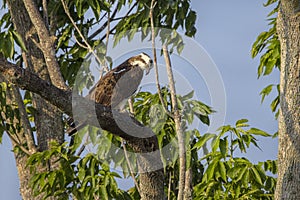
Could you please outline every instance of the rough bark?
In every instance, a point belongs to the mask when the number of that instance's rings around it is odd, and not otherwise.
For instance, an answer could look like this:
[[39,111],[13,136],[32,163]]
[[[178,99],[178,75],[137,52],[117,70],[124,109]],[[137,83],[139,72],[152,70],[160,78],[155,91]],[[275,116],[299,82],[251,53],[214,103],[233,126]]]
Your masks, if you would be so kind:
[[185,195],[185,189],[184,191],[185,186],[186,174],[186,152],[184,135],[182,127],[181,114],[178,108],[176,93],[175,83],[171,66],[171,64],[166,44],[163,47],[163,52],[166,64],[167,72],[169,81],[170,91],[171,97],[172,107],[174,118],[176,133],[178,139],[179,159],[179,177],[178,194],[177,199],[179,200],[183,200]]
[[[10,6],[10,10],[15,27],[17,31],[21,36],[26,45],[27,51],[23,53],[23,58],[25,62],[25,67],[36,73],[37,75],[43,79],[51,82],[58,87],[62,87],[59,78],[55,79],[54,80],[50,79],[49,72],[54,69],[50,68],[48,71],[45,61],[44,57],[47,58],[40,49],[37,45],[37,41],[41,40],[41,38],[38,34],[34,25],[31,21],[30,17],[26,11],[24,4],[21,0],[17,0],[15,1],[11,1]],[[47,149],[49,141],[53,139],[59,142],[63,142],[63,130],[62,115],[58,109],[37,95],[33,94],[33,102],[37,112],[35,114],[35,123],[37,132],[37,136],[38,148],[42,151]],[[48,45],[48,52],[55,49]],[[45,48],[46,45],[42,43],[38,46],[42,46]],[[52,61],[49,65],[53,63]]]
[[278,165],[278,178],[275,195],[275,199],[294,200],[299,199],[300,189],[300,11],[300,1],[292,0],[280,0],[280,7],[277,22],[277,29],[281,46],[281,61],[280,88],[280,103],[281,109],[279,119],[279,142]]
[[[20,192],[22,195],[23,199],[29,199],[33,196],[32,191],[28,189],[25,185],[28,185],[30,175],[29,170],[23,170],[25,169],[27,156],[26,154],[21,152],[22,153],[15,154],[16,164],[18,172],[19,178],[23,180],[20,188]],[[26,129],[21,129],[16,128],[17,132],[18,133],[11,133],[8,131],[6,132],[7,134],[10,138],[14,149],[19,146],[25,145],[26,143],[26,139],[24,131]],[[13,94],[13,88],[7,91],[6,96],[6,101],[7,105],[12,105],[16,102],[16,98]],[[17,127],[18,124],[22,126],[24,125],[24,122],[20,121],[19,120],[15,118],[13,124],[14,127]],[[0,81],[3,82],[4,80],[2,76],[0,74]],[[6,123],[7,122],[11,119],[5,119]],[[30,151],[30,148],[27,152],[28,152]],[[18,139],[13,139],[13,138],[17,138]],[[4,117],[3,113],[1,113]]]
[[[45,58],[47,58],[39,48],[42,45],[37,45],[38,41],[42,41],[38,34],[22,1],[20,0],[8,1],[9,8],[16,31],[20,34],[26,46],[27,51],[22,53],[25,68],[26,67],[31,71],[35,72],[42,79],[50,81],[49,72],[45,63]],[[34,115],[37,137],[37,148],[41,151],[48,149],[48,144],[50,140],[55,140],[62,143],[64,138],[63,132],[62,113],[54,106],[39,96],[40,95],[33,94],[32,100],[37,112]],[[35,197],[33,195],[29,184],[30,174],[29,169],[25,167],[28,159],[27,155],[23,154],[15,153],[16,163],[19,176],[21,194],[24,200],[29,199],[31,200],[36,199],[41,199],[41,196]],[[29,138],[27,136],[27,143],[35,143],[33,137]],[[48,48],[48,52],[54,51],[54,48],[44,45],[43,47]],[[22,107],[22,101],[18,101],[19,107]],[[55,80],[54,84],[60,86],[59,82]],[[33,152],[30,148],[29,152]],[[52,64],[52,62],[48,65]],[[50,68],[50,70],[54,70]]]
[[185,176],[185,180],[184,195],[184,200],[192,200],[193,194],[193,185],[192,180],[193,176],[192,169],[190,166],[190,168],[186,170]]

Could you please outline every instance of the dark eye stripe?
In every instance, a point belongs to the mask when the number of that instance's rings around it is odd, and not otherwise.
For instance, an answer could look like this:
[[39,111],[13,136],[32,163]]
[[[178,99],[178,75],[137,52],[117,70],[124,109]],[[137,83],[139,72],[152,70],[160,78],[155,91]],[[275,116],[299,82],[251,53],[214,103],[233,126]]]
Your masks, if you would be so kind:
[[138,59],[137,60],[142,62],[143,64],[147,64],[145,60],[141,58],[141,56],[140,56],[136,58]]

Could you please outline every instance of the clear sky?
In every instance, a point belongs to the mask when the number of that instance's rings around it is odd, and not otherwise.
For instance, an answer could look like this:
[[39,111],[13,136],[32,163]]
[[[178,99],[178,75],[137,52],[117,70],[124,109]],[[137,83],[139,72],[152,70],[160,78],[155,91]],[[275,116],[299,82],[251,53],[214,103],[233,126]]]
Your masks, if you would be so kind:
[[[248,118],[251,126],[259,128],[272,134],[277,131],[277,124],[271,111],[269,105],[271,98],[266,98],[265,103],[261,104],[259,93],[263,87],[269,84],[279,82],[279,74],[275,73],[265,78],[257,79],[257,67],[259,63],[259,59],[252,59],[250,55],[251,46],[259,33],[268,29],[266,17],[271,8],[263,8],[263,2],[259,0],[229,0],[225,1],[215,0],[193,0],[192,4],[198,15],[197,24],[197,33],[195,38],[203,47],[211,57],[220,71],[224,84],[227,98],[226,105],[226,113],[225,124],[234,124],[236,120],[243,118]],[[18,181],[14,158],[8,138],[4,135],[3,142],[0,146],[0,200],[20,200]],[[248,152],[247,157],[254,162],[270,159],[276,159],[277,151],[277,139],[269,139],[259,138],[258,144],[262,147],[262,151],[253,148]],[[3,5],[1,0],[0,6]]]

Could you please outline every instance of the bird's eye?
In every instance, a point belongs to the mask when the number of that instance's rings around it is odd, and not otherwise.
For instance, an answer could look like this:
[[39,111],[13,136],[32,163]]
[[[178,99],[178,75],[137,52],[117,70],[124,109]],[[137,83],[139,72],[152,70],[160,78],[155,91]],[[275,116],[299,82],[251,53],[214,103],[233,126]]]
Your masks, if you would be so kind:
[[153,60],[150,60],[151,65],[153,62]]

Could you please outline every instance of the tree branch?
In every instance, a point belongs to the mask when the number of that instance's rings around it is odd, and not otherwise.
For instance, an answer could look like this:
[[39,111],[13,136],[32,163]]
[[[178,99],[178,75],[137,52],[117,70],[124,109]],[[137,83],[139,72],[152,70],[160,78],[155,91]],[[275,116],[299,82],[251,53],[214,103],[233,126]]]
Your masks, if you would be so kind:
[[[39,95],[46,100],[57,107],[67,115],[72,116],[72,97],[73,99],[73,106],[77,108],[79,113],[87,113],[86,119],[88,124],[99,127],[125,139],[134,143],[140,140],[150,140],[156,138],[151,129],[144,127],[127,113],[121,113],[117,111],[114,111],[109,108],[80,96],[72,95],[72,91],[67,90],[63,90],[40,78],[35,74],[29,71],[9,62],[2,58],[0,58],[0,71],[7,81],[14,84],[21,89],[28,90]],[[95,112],[98,120],[98,122],[94,122],[90,119]],[[157,143],[154,149],[158,149]],[[92,105],[95,105],[95,109]]]
[[7,134],[12,142],[14,143],[14,145],[18,146],[22,151],[28,155],[32,155],[32,152],[31,152],[24,147],[21,143],[16,140],[18,139],[15,139],[13,135],[15,135],[8,132],[7,133]]
[[[89,40],[93,39],[95,37],[103,31],[108,25],[108,21],[106,21],[102,26],[88,37]],[[116,14],[118,9],[116,8],[113,12],[111,16],[111,19],[115,19],[114,18]],[[104,18],[107,14],[106,12],[105,15],[103,16]],[[102,17],[100,20],[101,22]]]
[[47,28],[38,10],[38,9],[33,0],[24,0],[23,2],[31,20],[36,30],[39,37],[40,43],[39,47],[43,53],[48,70],[52,83],[58,87],[63,89],[67,89],[68,88],[62,76],[59,65],[56,59],[55,54],[55,47],[54,49],[55,38],[54,36],[50,36],[49,30]]
[[35,143],[35,139],[34,138],[32,130],[31,132],[31,127],[30,122],[28,118],[24,104],[20,93],[19,89],[14,86],[13,87],[13,95],[15,100],[18,105],[18,106],[20,113],[21,122],[23,125],[24,133],[27,143],[29,151],[29,152],[33,153],[37,151]]
[[174,114],[174,118],[176,133],[178,139],[179,157],[179,180],[178,195],[177,199],[180,200],[184,199],[184,195],[186,166],[186,154],[184,134],[182,128],[181,114],[178,108],[176,93],[175,83],[172,70],[171,64],[167,47],[166,43],[164,46],[163,44],[163,52],[166,64],[166,66],[169,82],[170,92],[171,96],[172,108]]
[[161,92],[161,90],[159,80],[159,76],[157,63],[157,59],[155,43],[155,32],[153,16],[153,10],[156,4],[156,1],[154,0],[152,0],[151,3],[150,11],[149,16],[150,14],[151,32],[152,45],[153,59],[153,63],[155,71],[156,85],[156,86],[158,93],[159,99],[161,103],[164,110],[167,114],[168,115],[173,118],[172,113],[168,111],[167,107],[164,102]]
[[[96,53],[95,53],[93,49],[89,44],[86,39],[83,35],[80,30],[71,16],[68,8],[65,2],[63,1],[65,0],[61,0],[61,2],[63,6],[64,10],[72,24],[76,30],[79,35],[86,46],[88,51],[93,54],[95,58],[99,64],[103,64],[102,63],[100,59]],[[109,70],[106,65],[103,65],[104,69],[108,72]]]

